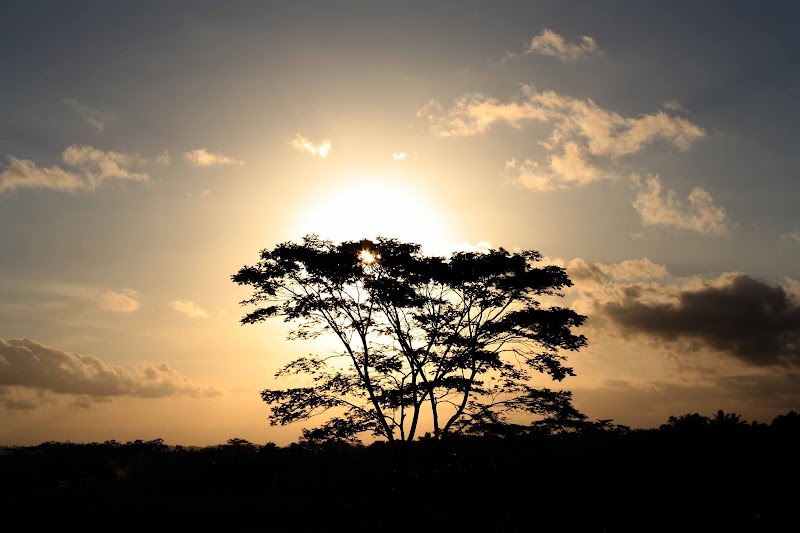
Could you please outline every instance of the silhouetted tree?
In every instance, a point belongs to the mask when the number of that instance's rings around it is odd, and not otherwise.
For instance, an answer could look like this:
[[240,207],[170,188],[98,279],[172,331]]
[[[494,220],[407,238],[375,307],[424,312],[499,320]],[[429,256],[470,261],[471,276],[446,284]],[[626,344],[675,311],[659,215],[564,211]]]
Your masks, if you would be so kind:
[[683,434],[700,434],[706,432],[709,427],[710,419],[697,413],[687,413],[687,414],[676,416],[669,416],[667,424],[662,424],[659,429],[669,431],[671,430],[679,432]]
[[726,413],[720,409],[714,416],[709,418],[709,426],[715,430],[728,432],[742,429],[748,427],[747,421],[742,419],[740,415],[734,412]]
[[243,324],[254,324],[275,316],[297,324],[289,339],[310,339],[326,333],[338,339],[342,352],[297,358],[276,373],[276,377],[304,374],[310,377],[306,386],[264,390],[260,395],[271,407],[270,423],[284,425],[330,411],[327,422],[303,434],[308,439],[356,440],[366,431],[391,442],[412,440],[417,435],[423,410],[429,418],[435,440],[478,424],[505,424],[512,413],[538,415],[565,422],[586,419],[571,404],[571,393],[532,386],[530,371],[544,373],[557,382],[574,373],[559,350],[577,350],[587,344],[584,335],[574,335],[570,329],[581,325],[586,318],[565,307],[542,307],[540,297],[561,296],[557,291],[572,284],[563,268],[555,266],[533,266],[542,259],[538,251],[509,252],[501,248],[482,253],[458,252],[446,258],[423,256],[420,245],[387,238],[333,243],[310,234],[300,243],[287,242],[261,251],[258,264],[243,267],[231,280],[254,289],[253,297],[240,303],[258,307],[241,318]]

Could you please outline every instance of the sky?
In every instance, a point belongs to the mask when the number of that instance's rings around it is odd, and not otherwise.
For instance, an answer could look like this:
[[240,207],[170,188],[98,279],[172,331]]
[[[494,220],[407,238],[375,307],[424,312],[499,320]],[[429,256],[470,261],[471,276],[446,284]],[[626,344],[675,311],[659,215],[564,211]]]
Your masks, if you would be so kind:
[[800,164],[796,128],[800,120],[800,3],[778,1],[569,1],[313,2],[173,1],[58,2],[6,0],[0,4],[0,387],[0,445],[33,445],[48,441],[96,442],[162,438],[168,444],[212,446],[234,438],[285,445],[299,438],[301,426],[271,427],[259,391],[292,384],[272,377],[287,361],[325,346],[286,340],[288,326],[280,320],[241,326],[248,289],[234,284],[230,275],[258,260],[258,251],[311,234],[336,241],[386,236],[420,244],[432,255],[487,247],[539,251],[548,263],[564,267],[573,282],[561,302],[589,317],[577,333],[587,336],[588,346],[567,356],[576,373],[556,386],[572,391],[575,406],[590,418],[638,428],[657,427],[673,415],[726,411],[763,424],[800,406]]

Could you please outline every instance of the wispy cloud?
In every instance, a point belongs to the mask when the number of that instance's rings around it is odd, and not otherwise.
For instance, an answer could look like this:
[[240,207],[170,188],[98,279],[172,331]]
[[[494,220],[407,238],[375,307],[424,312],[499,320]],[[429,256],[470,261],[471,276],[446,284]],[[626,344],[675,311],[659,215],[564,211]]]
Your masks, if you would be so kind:
[[102,150],[86,145],[71,145],[65,149],[62,155],[63,163],[81,170],[84,176],[88,181],[90,188],[95,188],[104,181],[111,179],[116,179],[138,181],[149,181],[148,174],[133,171],[133,169],[144,165],[149,161],[136,154]]
[[561,95],[551,91],[537,91],[533,85],[523,85],[519,95],[506,102],[478,93],[470,93],[458,98],[448,110],[435,100],[431,100],[418,110],[417,116],[426,122],[431,132],[440,137],[470,136],[484,134],[499,123],[520,130],[528,121],[552,124],[551,134],[537,142],[548,152],[546,161],[540,162],[532,158],[511,159],[507,162],[506,169],[512,179],[524,186],[537,190],[547,190],[581,185],[617,176],[607,171],[608,164],[619,158],[640,152],[660,141],[668,143],[680,150],[687,150],[697,140],[707,135],[703,129],[684,118],[668,114],[663,111],[630,117],[603,108],[590,100],[583,100]]
[[46,188],[67,191],[74,191],[86,187],[83,177],[79,174],[67,171],[57,166],[47,167],[38,167],[34,161],[9,156],[8,163],[0,173],[0,194],[18,188]]
[[450,108],[446,110],[437,100],[430,100],[416,113],[417,117],[427,121],[431,130],[435,135],[443,137],[470,136],[486,133],[495,123],[504,123],[516,128],[520,128],[523,122],[533,120],[544,121],[555,117],[553,113],[534,99],[523,99],[507,102],[502,102],[495,98],[479,93],[468,93],[458,98]]
[[[578,58],[602,55],[603,51],[598,46],[594,39],[588,36],[581,36],[577,42],[569,42],[561,35],[551,30],[546,28],[539,34],[531,38],[531,40],[522,52],[523,55],[538,55],[554,57],[566,62],[576,61]],[[512,53],[507,53],[505,61],[520,54]]]
[[116,291],[110,289],[105,291],[100,295],[99,300],[100,305],[103,309],[115,312],[129,313],[138,310],[141,305],[138,292],[130,289],[124,289]]
[[243,164],[243,161],[223,154],[219,152],[211,152],[202,147],[185,153],[184,158],[189,164],[200,167],[218,165],[239,165]]
[[9,156],[7,165],[0,172],[0,194],[19,188],[43,188],[69,191],[94,190],[107,181],[118,180],[137,181],[144,182],[149,180],[149,175],[136,169],[151,163],[163,163],[168,154],[163,154],[154,159],[147,159],[135,154],[102,150],[86,145],[69,145],[62,154],[63,164],[73,168],[66,170],[58,166],[40,167],[33,161]]
[[76,110],[87,124],[99,131],[103,131],[105,124],[109,117],[109,114],[89,106],[84,105],[73,99],[64,99],[63,102]]
[[194,318],[206,318],[210,315],[207,311],[194,302],[185,300],[173,300],[167,305],[172,309],[187,316]]
[[309,139],[298,132],[295,137],[289,143],[294,149],[307,152],[315,156],[326,159],[332,150],[331,140],[327,139],[323,139],[319,143],[315,144]]
[[686,110],[678,101],[674,100],[669,100],[662,105],[663,109],[678,112],[685,112]]
[[639,190],[632,205],[640,215],[643,224],[650,225],[672,226],[708,235],[728,235],[731,230],[731,225],[724,207],[717,206],[710,194],[704,188],[694,187],[688,196],[686,202],[679,199],[675,191],[671,190],[664,191],[660,179],[656,176],[649,176],[643,183],[639,177],[635,176],[632,181]]
[[794,229],[794,230],[780,234],[780,239],[786,242],[795,244],[800,242],[800,229]]
[[141,362],[131,370],[104,362],[98,357],[66,351],[47,346],[27,338],[0,340],[0,385],[6,387],[19,387],[62,394],[81,395],[96,399],[123,396],[142,398],[154,398],[180,395],[194,397],[219,395],[219,391],[194,383],[164,363]]
[[540,162],[533,158],[512,159],[506,162],[506,172],[512,180],[523,186],[538,190],[548,190],[584,185],[603,179],[616,178],[616,174],[608,170],[609,164],[621,157],[637,153],[660,141],[668,143],[681,150],[686,150],[697,140],[707,135],[703,129],[684,118],[670,115],[662,111],[630,118],[603,108],[593,102],[560,95],[552,91],[538,91],[531,85],[523,85],[519,95],[506,103],[485,95],[473,93],[458,98],[450,108],[446,109],[436,101],[430,101],[417,112],[417,116],[427,122],[431,132],[440,137],[466,136],[484,134],[497,124],[504,124],[520,130],[527,121],[553,124],[549,137],[537,141],[548,153],[545,161]]
[[508,160],[505,166],[507,173],[511,174],[515,182],[524,187],[538,191],[544,191],[567,188],[584,185],[603,179],[613,179],[617,177],[615,173],[607,170],[603,170],[594,164],[584,148],[574,142],[568,142],[563,145],[563,153],[559,154],[555,153],[548,156],[546,164],[541,164],[529,158],[519,162],[515,159]]
[[0,278],[0,313],[4,312],[3,307],[14,309],[25,309],[32,314],[40,314],[46,309],[51,311],[55,309],[70,310],[70,316],[74,316],[87,309],[92,308],[124,313],[133,312],[141,308],[140,293],[132,289],[124,289],[116,290],[94,285],[84,285],[43,281],[30,281],[18,279],[13,280]]
[[453,250],[455,252],[467,252],[488,253],[492,248],[491,244],[486,241],[480,241],[479,243],[473,244],[467,242],[463,242],[455,246]]

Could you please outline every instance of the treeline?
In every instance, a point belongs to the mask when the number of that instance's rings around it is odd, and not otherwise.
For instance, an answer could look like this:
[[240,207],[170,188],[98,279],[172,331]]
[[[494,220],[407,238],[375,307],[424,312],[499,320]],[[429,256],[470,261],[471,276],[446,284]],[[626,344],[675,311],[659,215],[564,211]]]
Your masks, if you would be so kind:
[[605,421],[561,426],[552,423],[500,428],[481,427],[478,434],[438,441],[425,437],[397,448],[381,442],[367,445],[315,439],[311,433],[292,445],[256,444],[236,438],[216,446],[193,448],[166,445],[162,440],[92,443],[48,442],[35,446],[5,448],[0,455],[0,496],[4,518],[24,520],[33,531],[57,524],[79,523],[83,530],[99,528],[110,520],[125,526],[182,523],[180,530],[207,531],[473,531],[800,531],[800,516],[793,487],[800,473],[800,416],[794,411],[778,416],[769,424],[747,423],[738,414],[719,412],[709,418],[695,413],[672,417],[658,429],[632,429]]

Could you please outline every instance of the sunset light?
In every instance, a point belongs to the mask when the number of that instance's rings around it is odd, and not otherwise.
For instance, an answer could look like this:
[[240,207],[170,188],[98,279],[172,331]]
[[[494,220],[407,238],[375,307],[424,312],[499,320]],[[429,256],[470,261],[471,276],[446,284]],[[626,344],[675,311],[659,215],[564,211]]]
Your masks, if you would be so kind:
[[[0,445],[162,439],[170,445],[215,446],[234,438],[283,446],[320,436],[287,404],[285,424],[269,425],[272,405],[317,383],[299,370],[318,370],[332,390],[380,372],[396,389],[381,395],[369,387],[358,399],[361,433],[347,433],[349,420],[338,421],[336,438],[369,442],[395,432],[421,437],[440,421],[422,402],[433,401],[446,419],[477,405],[453,392],[489,390],[490,372],[513,374],[515,391],[565,391],[537,402],[572,406],[588,418],[636,428],[658,428],[672,416],[735,411],[748,421],[767,422],[800,406],[800,153],[797,144],[800,115],[800,2],[594,0],[459,2],[292,1],[5,1],[0,9]],[[474,423],[532,425],[537,413],[500,413],[473,410]],[[325,395],[295,402],[316,408],[314,423],[343,412],[346,401]],[[498,359],[553,337],[519,370]],[[296,300],[278,299],[275,277],[296,282],[305,275],[328,284],[285,288]],[[482,334],[499,331],[520,336],[490,354]],[[522,303],[501,300],[526,285],[525,312],[499,320]],[[563,308],[564,323],[536,323],[550,307]],[[389,407],[376,433],[373,412],[382,401]],[[495,382],[497,403],[508,390],[508,380]],[[325,316],[341,298],[356,305]],[[364,345],[343,347],[340,341],[364,338]],[[557,338],[569,325],[575,337]]]
[[365,264],[369,265],[380,259],[380,254],[374,254],[370,251],[365,249],[360,252],[359,257],[361,261]]
[[318,190],[311,201],[298,213],[294,234],[301,235],[314,232],[322,237],[337,241],[355,238],[393,237],[422,244],[432,253],[442,253],[455,243],[451,226],[446,217],[447,212],[444,204],[435,202],[433,196],[422,188],[416,189],[399,181],[377,178],[363,178],[352,180],[345,180]]

